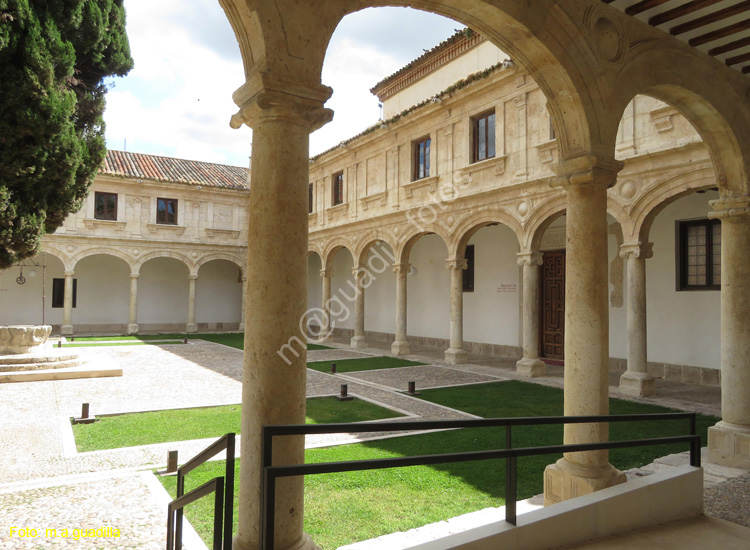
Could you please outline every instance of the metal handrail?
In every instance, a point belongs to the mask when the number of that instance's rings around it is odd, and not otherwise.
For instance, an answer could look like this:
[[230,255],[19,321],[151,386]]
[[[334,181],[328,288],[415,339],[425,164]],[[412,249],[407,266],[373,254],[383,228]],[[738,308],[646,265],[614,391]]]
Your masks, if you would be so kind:
[[[216,477],[206,483],[169,503],[168,508],[167,537],[167,550],[173,550],[176,545],[174,528],[175,516],[175,512],[180,515],[180,523],[182,510],[185,506],[211,493],[215,493],[214,506],[214,533],[213,550],[222,550],[222,528],[224,489],[224,477]],[[175,548],[181,549],[182,545],[181,540]]]
[[[207,486],[210,482],[184,495],[184,480],[186,474],[203,464],[222,451],[226,450],[225,476],[221,478],[214,478],[214,480],[221,479],[223,483],[221,488],[224,500],[223,519],[223,535],[220,520],[218,534],[220,543],[217,547],[216,539],[216,509],[215,513],[215,529],[214,550],[231,550],[233,521],[234,489],[235,433],[228,433],[220,438],[180,467],[177,471],[177,479],[176,498],[170,505],[177,503],[183,498]],[[183,505],[169,510],[167,542],[167,550],[181,550],[182,546],[183,508],[188,502]],[[176,521],[171,517],[176,510]],[[223,549],[221,542],[223,537]]]
[[[536,417],[502,418],[467,420],[360,423],[349,423],[318,425],[286,425],[264,426],[262,430],[261,466],[262,470],[261,539],[261,549],[272,550],[274,545],[275,497],[277,478],[341,472],[448,463],[506,458],[506,522],[516,525],[516,502],[517,490],[516,461],[517,457],[656,445],[668,443],[690,443],[690,465],[700,468],[700,436],[696,434],[696,413],[659,413],[655,414]],[[506,427],[505,449],[352,461],[272,466],[273,437],[278,436],[338,433],[382,432],[491,427]],[[511,427],[522,425],[542,425],[661,420],[689,419],[690,435],[620,441],[519,448],[511,448]]]

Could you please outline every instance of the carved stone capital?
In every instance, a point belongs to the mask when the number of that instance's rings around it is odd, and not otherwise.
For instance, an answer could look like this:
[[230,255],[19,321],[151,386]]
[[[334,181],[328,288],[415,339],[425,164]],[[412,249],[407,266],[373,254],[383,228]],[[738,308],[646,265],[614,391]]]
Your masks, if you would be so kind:
[[392,268],[394,273],[399,274],[408,274],[411,268],[411,264],[407,263],[402,263],[400,264],[393,264]]
[[625,243],[620,246],[619,254],[621,258],[626,259],[631,259],[629,258],[637,259],[639,258],[648,259],[653,256],[653,243],[644,243],[639,242],[635,243]]
[[331,121],[333,117],[333,111],[322,106],[332,95],[332,89],[324,85],[312,86],[282,79],[257,71],[248,77],[247,81],[233,93],[233,99],[240,109],[231,119],[230,126],[235,129],[245,124],[252,128],[261,121],[272,119],[279,119],[303,126],[312,132]]
[[320,271],[320,277],[323,278],[329,278],[333,277],[333,270],[331,269],[324,269]]
[[130,274],[130,278],[133,279],[138,279],[140,275],[139,273],[134,272]]
[[446,265],[447,269],[452,270],[463,270],[467,269],[468,265],[468,261],[463,258],[455,258],[446,260]]
[[517,261],[519,266],[541,266],[543,262],[543,254],[540,252],[522,252],[517,254]]
[[739,218],[745,218],[750,216],[750,196],[746,195],[739,195],[741,196],[725,197],[708,202],[714,210],[707,215],[711,219],[720,219],[724,221]]
[[612,159],[603,159],[593,156],[583,156],[570,159],[559,160],[554,169],[556,177],[551,178],[550,183],[551,187],[562,187],[590,185],[612,187],[616,182],[617,173],[625,166],[623,162]]
[[75,271],[73,270],[65,270],[64,272],[64,276],[67,278],[71,278],[75,275]]

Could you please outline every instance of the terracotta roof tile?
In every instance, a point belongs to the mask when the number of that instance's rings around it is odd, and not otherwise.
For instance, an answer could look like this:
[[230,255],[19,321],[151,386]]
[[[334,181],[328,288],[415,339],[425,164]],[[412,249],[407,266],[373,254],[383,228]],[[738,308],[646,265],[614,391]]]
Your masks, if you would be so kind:
[[108,150],[105,160],[99,170],[99,174],[152,180],[231,189],[248,189],[248,168],[166,157],[112,150]]

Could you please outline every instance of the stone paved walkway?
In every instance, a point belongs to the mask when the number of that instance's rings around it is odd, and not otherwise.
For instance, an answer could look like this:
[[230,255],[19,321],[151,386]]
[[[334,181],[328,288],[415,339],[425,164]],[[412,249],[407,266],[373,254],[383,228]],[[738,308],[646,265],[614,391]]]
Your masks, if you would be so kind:
[[[82,402],[88,402],[94,415],[99,414],[241,403],[242,351],[212,343],[192,340],[188,345],[132,346],[77,348],[91,363],[103,362],[123,368],[123,377],[8,384],[0,384],[3,421],[0,430],[0,549],[72,548],[163,548],[165,537],[165,495],[148,470],[165,465],[167,450],[178,449],[182,461],[203,449],[212,439],[82,453],[75,452],[68,418],[79,415]],[[431,365],[333,375],[308,369],[308,396],[337,395],[341,384],[348,384],[350,393],[402,412],[410,419],[459,419],[473,416],[405,395],[407,381],[416,381],[418,389],[423,388],[516,379],[514,362],[472,358],[472,363],[458,367],[445,366],[436,350],[418,350],[411,358]],[[659,388],[664,397],[642,401],[718,414],[718,395],[711,394],[711,389],[685,392],[667,382]],[[384,354],[386,350],[378,346],[362,350],[335,349],[309,352],[308,360],[338,360]],[[74,539],[73,529],[94,529],[106,527],[120,529],[120,538]],[[354,441],[373,436],[345,435],[309,438],[306,443],[310,447]],[[551,369],[547,376],[534,382],[562,386],[561,370]],[[37,536],[19,537],[19,529],[37,529]],[[201,543],[185,542],[187,550],[200,550]],[[723,472],[717,479],[734,477],[738,474]],[[62,537],[63,529],[69,529],[69,537]]]

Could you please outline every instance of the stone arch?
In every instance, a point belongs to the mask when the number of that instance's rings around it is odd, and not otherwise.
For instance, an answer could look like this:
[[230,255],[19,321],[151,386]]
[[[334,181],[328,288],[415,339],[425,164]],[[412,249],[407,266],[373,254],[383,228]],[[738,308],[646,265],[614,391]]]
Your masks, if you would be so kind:
[[683,197],[698,191],[710,189],[717,187],[714,171],[712,167],[705,167],[699,170],[687,171],[671,177],[643,194],[633,206],[631,213],[631,235],[641,242],[648,242],[650,230],[654,220],[668,205]]
[[374,231],[361,238],[357,243],[354,249],[353,256],[355,260],[355,265],[363,265],[366,263],[368,255],[373,245],[382,242],[389,246],[395,254],[395,248],[390,240],[378,231]]
[[564,193],[542,203],[532,210],[524,227],[524,231],[520,239],[521,251],[539,250],[544,233],[551,223],[566,212],[567,204],[567,198]]
[[333,261],[334,257],[341,248],[346,249],[351,254],[353,259],[355,258],[351,245],[342,239],[334,239],[324,247],[324,251],[321,256],[323,269],[328,270],[332,269]]
[[[237,36],[248,82],[235,93],[235,102],[242,107],[233,123],[237,126],[250,118],[244,109],[259,92],[284,94],[291,82],[302,84],[306,89],[305,96],[322,104],[330,95],[331,89],[319,83],[327,46],[336,27],[345,15],[368,8],[392,6],[409,7],[434,13],[454,19],[481,33],[508,54],[531,75],[547,98],[550,112],[558,132],[559,158],[573,158],[583,154],[613,151],[614,143],[606,144],[597,124],[601,117],[601,98],[610,95],[598,83],[603,82],[601,63],[590,43],[592,31],[581,22],[580,10],[552,0],[540,0],[533,3],[501,2],[486,0],[468,0],[458,3],[452,0],[323,0],[314,4],[283,2],[283,8],[274,3],[253,3],[251,11],[244,0],[219,0]],[[586,13],[606,10],[610,17],[622,21],[626,16],[607,6],[592,2]]]
[[231,254],[219,252],[214,252],[201,257],[195,262],[195,272],[197,274],[202,266],[209,262],[216,260],[226,260],[238,266],[244,278],[245,268],[244,261],[236,256]]
[[[743,195],[750,193],[750,111],[748,107],[747,78],[726,67],[726,75],[722,75],[721,85],[716,84],[716,66],[706,60],[703,54],[696,49],[683,47],[662,40],[656,43],[639,45],[637,53],[624,63],[617,76],[616,89],[620,90],[623,103],[611,106],[613,110],[622,113],[632,98],[639,94],[648,95],[671,105],[692,124],[706,145],[716,173],[716,182],[722,194]],[[674,71],[675,66],[690,67],[690,71]]]
[[431,226],[422,228],[414,232],[405,234],[403,238],[393,248],[394,255],[396,258],[396,263],[408,263],[410,252],[416,242],[423,236],[433,234],[438,235],[441,239],[448,252],[449,248],[450,237],[446,229],[442,225],[432,224]]
[[124,261],[128,266],[132,272],[137,272],[134,259],[130,256],[114,248],[106,247],[99,247],[83,250],[71,257],[70,260],[73,269],[82,260],[87,257],[95,255],[106,255],[115,257]]
[[175,252],[167,250],[160,250],[146,253],[139,257],[133,266],[133,273],[139,273],[143,265],[150,260],[162,257],[175,259],[185,264],[188,269],[190,275],[197,275],[197,269],[193,261],[192,263],[185,255]]
[[521,225],[511,214],[503,210],[487,210],[469,216],[463,219],[457,226],[453,233],[454,236],[448,244],[449,257],[462,257],[465,251],[467,245],[473,235],[482,228],[490,225],[501,224],[511,229],[520,243]]
[[73,270],[75,263],[71,259],[71,255],[65,252],[60,248],[54,245],[52,245],[48,242],[44,242],[42,247],[38,253],[46,253],[52,255],[58,259],[63,265],[64,270]]

